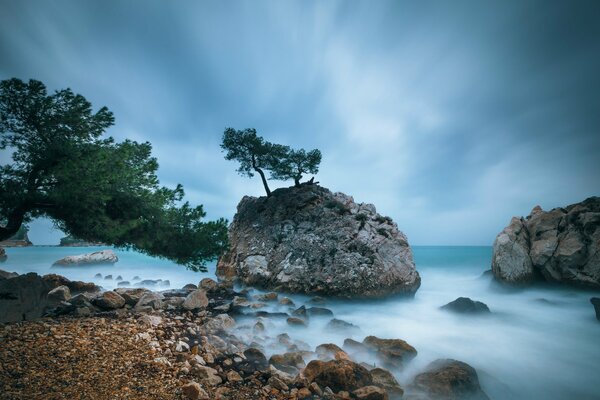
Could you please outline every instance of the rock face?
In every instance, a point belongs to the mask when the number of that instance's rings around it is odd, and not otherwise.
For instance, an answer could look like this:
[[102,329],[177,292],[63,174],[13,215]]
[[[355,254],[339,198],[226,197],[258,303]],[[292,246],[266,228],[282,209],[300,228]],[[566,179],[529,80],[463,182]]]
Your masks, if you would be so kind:
[[537,205],[526,218],[514,217],[509,225],[497,236],[493,246],[492,269],[494,276],[500,281],[512,284],[530,283],[538,279],[595,288],[600,288],[600,197],[591,197],[582,202],[563,208],[556,208],[550,211],[544,211]]
[[420,285],[420,278],[414,264],[412,252],[405,236],[391,219],[377,214],[374,205],[355,203],[351,197],[341,193],[334,193],[317,185],[302,186],[275,190],[270,197],[244,197],[241,201],[229,230],[230,250],[218,261],[217,274],[221,280],[237,280],[249,285],[297,293],[315,293],[334,296],[351,297],[379,297],[391,294],[414,294]]
[[68,256],[62,259],[56,261],[53,265],[58,266],[88,265],[99,264],[113,264],[117,262],[118,258],[113,250],[103,250],[101,251],[79,255],[72,256]]
[[47,295],[51,288],[40,276],[35,273],[29,273],[6,279],[0,280],[0,323],[9,322],[14,322],[39,318],[50,302]]
[[426,372],[420,374],[416,376],[411,387],[412,391],[424,393],[429,399],[452,400],[489,400],[489,397],[484,393],[479,384],[477,373],[474,368],[463,362],[447,359],[441,359],[433,362],[428,366]]

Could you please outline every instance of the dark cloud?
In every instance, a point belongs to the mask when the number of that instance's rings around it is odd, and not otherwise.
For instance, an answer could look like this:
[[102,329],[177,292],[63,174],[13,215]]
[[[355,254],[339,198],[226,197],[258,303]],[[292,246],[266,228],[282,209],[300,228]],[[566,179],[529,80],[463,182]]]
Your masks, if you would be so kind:
[[211,217],[231,217],[242,194],[261,195],[261,183],[236,176],[235,165],[222,159],[218,143],[224,127],[254,127],[271,140],[323,151],[324,159],[319,179],[325,186],[354,195],[357,200],[375,203],[380,211],[395,218],[414,244],[489,244],[513,214],[522,214],[538,203],[547,208],[568,204],[598,193],[600,185],[600,73],[600,3],[594,1],[420,2],[221,1],[217,2],[95,1],[0,1],[0,79],[12,77],[41,79],[52,89],[70,87],[88,97],[95,105],[107,105],[115,114],[118,123],[108,132],[116,137],[152,141],[161,165],[160,176],[163,184],[183,183],[192,201],[204,204]]

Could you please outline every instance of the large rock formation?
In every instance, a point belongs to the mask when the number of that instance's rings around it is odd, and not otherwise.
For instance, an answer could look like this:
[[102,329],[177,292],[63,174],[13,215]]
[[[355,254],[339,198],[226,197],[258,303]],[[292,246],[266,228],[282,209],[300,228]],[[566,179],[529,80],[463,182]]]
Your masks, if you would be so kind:
[[582,202],[563,208],[556,208],[546,212],[537,205],[526,218],[513,218],[508,226],[497,236],[493,247],[492,270],[495,277],[501,281],[509,283],[528,283],[537,279],[600,288],[600,197],[591,197]]
[[28,237],[28,228],[24,225],[22,225],[16,234],[11,237],[10,238],[0,242],[0,246],[5,247],[22,247],[31,246],[32,244]]
[[378,297],[395,293],[414,294],[420,285],[420,280],[407,239],[390,218],[379,215],[372,204],[356,204],[352,197],[339,193],[334,193],[317,185],[303,185],[299,187],[279,189],[273,192],[271,197],[244,197],[238,205],[237,212],[229,229],[230,249],[218,262],[217,273],[221,280],[238,280],[245,284],[298,293],[318,293],[327,295],[349,297]]

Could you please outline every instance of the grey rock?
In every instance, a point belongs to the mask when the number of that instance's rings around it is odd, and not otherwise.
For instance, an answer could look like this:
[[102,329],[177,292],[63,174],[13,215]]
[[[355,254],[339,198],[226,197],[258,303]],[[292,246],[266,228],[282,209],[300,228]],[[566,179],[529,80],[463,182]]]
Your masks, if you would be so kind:
[[138,301],[134,307],[134,310],[138,310],[141,311],[145,310],[149,308],[154,310],[158,310],[162,308],[164,297],[162,294],[154,292],[147,291],[140,297]]
[[476,370],[466,363],[449,359],[439,359],[428,365],[425,372],[417,375],[409,388],[410,392],[425,394],[426,398],[450,400],[489,400],[489,398],[481,388]]
[[600,197],[591,197],[582,202],[562,208],[556,208],[547,212],[536,206],[526,218],[513,218],[510,224],[497,237],[493,245],[492,271],[497,280],[510,284],[530,283],[539,280],[596,288],[600,288]]
[[83,265],[106,264],[113,264],[117,262],[118,258],[113,250],[103,250],[101,251],[85,254],[70,256],[68,256],[56,261],[53,265],[58,266],[70,266]]
[[47,295],[51,288],[37,273],[27,273],[13,278],[0,280],[0,323],[21,321],[26,320],[32,320],[41,317],[46,309],[49,305]]
[[108,291],[103,293],[99,296],[94,299],[94,304],[100,308],[106,310],[112,310],[120,308],[124,306],[126,302],[124,298],[117,293],[113,291]]
[[475,301],[469,298],[465,297],[460,297],[455,300],[441,307],[442,309],[453,312],[457,313],[468,314],[485,314],[490,313],[490,309],[488,307],[485,303],[479,301]]
[[183,308],[187,310],[204,309],[208,304],[208,299],[206,295],[206,291],[202,289],[197,289],[188,294],[183,303]]
[[54,300],[59,302],[63,301],[67,301],[71,299],[71,294],[69,288],[66,286],[62,285],[55,288],[50,291],[49,290],[48,297],[49,299]]
[[2,247],[0,247],[0,262],[2,262],[6,261],[8,257],[7,257],[5,249]]
[[13,278],[19,276],[19,274],[15,272],[10,272],[2,270],[0,270],[0,280],[8,279]]
[[373,205],[355,203],[352,197],[339,193],[334,193],[317,185],[302,186],[275,190],[271,197],[244,197],[241,201],[229,230],[231,249],[218,261],[217,274],[221,280],[236,280],[246,284],[277,290],[348,297],[379,297],[395,293],[412,294],[419,288],[420,281],[406,237],[390,219],[377,214]]

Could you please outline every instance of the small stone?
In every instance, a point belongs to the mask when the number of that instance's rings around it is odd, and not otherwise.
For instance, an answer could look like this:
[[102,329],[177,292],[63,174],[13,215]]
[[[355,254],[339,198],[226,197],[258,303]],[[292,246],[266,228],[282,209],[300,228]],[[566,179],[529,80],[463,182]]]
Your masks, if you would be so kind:
[[70,291],[68,287],[63,285],[55,288],[48,292],[48,298],[55,301],[68,301],[71,297]]
[[227,379],[228,381],[233,383],[242,381],[243,380],[239,373],[233,370],[230,370],[227,374]]
[[94,303],[99,307],[106,310],[111,310],[120,308],[125,305],[125,299],[117,293],[113,291],[108,291],[103,293],[98,297],[94,299]]
[[186,298],[182,306],[184,309],[189,310],[204,309],[208,304],[208,299],[206,295],[206,291],[201,289],[197,289],[190,293]]
[[295,317],[288,317],[286,321],[288,325],[292,326],[296,326],[305,327],[307,326],[306,322],[302,319]]
[[279,304],[283,305],[287,305],[292,306],[294,305],[294,301],[287,297],[284,297],[279,300]]
[[208,395],[202,388],[198,383],[192,381],[182,387],[182,391],[185,397],[190,400],[203,400],[210,399]]
[[289,387],[282,380],[275,376],[271,376],[268,380],[268,384],[272,387],[281,391],[285,391],[289,390]]
[[189,350],[189,345],[181,340],[177,342],[175,346],[175,351],[178,352],[188,352]]

